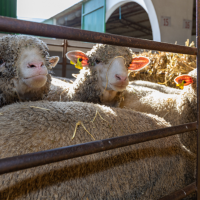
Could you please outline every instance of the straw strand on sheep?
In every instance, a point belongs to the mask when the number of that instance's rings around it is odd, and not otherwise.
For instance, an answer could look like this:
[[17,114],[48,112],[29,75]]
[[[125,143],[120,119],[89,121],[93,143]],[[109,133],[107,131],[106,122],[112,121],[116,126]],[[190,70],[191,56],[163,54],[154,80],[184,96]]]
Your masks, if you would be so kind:
[[[195,175],[196,158],[183,148],[176,135],[168,137],[95,154],[25,170],[11,173],[0,176],[0,199],[4,199],[8,198],[12,200],[25,199],[39,199],[44,197],[47,199],[79,199],[83,196],[89,199],[134,199],[141,200],[158,199],[193,182]],[[72,141],[71,139],[75,126],[78,121],[82,121],[86,129],[94,136],[96,140],[101,140],[113,137],[121,136],[169,126],[162,118],[149,114],[132,111],[127,109],[111,108],[93,104],[78,102],[41,102],[27,102],[14,104],[3,107],[0,111],[5,114],[0,117],[0,157],[2,158],[50,149],[75,144],[90,142],[92,139],[88,133],[80,126],[77,130],[76,136]],[[109,124],[100,118],[96,118],[92,124],[91,121],[96,114],[96,110]],[[46,110],[34,108],[36,107],[48,109]]]

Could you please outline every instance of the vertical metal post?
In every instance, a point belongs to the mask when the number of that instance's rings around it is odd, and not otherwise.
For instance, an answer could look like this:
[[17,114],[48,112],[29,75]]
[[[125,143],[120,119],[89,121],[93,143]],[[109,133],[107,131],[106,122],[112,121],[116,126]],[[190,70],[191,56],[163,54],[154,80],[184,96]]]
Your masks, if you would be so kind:
[[197,146],[197,200],[200,200],[200,161],[199,156],[200,158],[200,86],[199,88],[200,84],[200,0],[196,0],[196,37],[197,55],[197,109],[198,113],[197,120],[198,125],[197,126]]
[[67,59],[65,55],[67,52],[67,47],[68,45],[67,40],[64,40],[63,51],[63,55],[62,70],[62,77],[66,77],[66,71],[67,63]]

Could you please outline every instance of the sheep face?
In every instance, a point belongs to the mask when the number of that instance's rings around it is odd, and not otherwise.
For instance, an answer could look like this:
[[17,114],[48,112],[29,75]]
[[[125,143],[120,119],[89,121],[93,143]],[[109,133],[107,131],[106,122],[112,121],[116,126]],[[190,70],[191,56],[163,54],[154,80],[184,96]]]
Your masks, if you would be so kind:
[[47,76],[48,72],[46,67],[44,58],[38,53],[37,49],[32,49],[28,51],[26,50],[25,50],[22,52],[18,62],[18,74],[20,85],[24,84],[25,85],[28,87],[33,88],[39,88],[45,85],[45,84],[47,80]]
[[189,73],[185,75],[184,74],[179,76],[174,79],[174,80],[177,85],[178,86],[182,89],[183,89],[184,94],[185,93],[190,93],[190,95],[194,95],[197,96],[197,89],[196,91],[197,85],[196,85],[197,83],[197,69],[192,70],[190,73]]
[[[92,71],[97,71],[98,77],[99,86],[102,90],[107,89],[105,90],[120,92],[126,89],[129,82],[128,75],[128,69],[136,71],[141,69],[145,67],[149,63],[149,59],[145,57],[138,57],[132,58],[131,54],[129,49],[124,47],[118,47],[106,45],[97,45],[90,51],[92,59],[83,52],[79,51],[69,51],[66,55],[73,65],[74,63],[76,68],[83,69],[83,67],[87,67]],[[109,54],[106,59],[100,56],[102,52]],[[94,51],[96,54],[93,55]]]
[[101,63],[95,65],[96,71],[97,69],[100,85],[103,89],[106,88],[106,90],[121,91],[125,90],[129,82],[128,75],[128,71],[125,65],[124,59],[121,57],[115,57],[117,58],[110,59],[108,63],[109,64],[105,64]]
[[35,37],[30,36],[18,35],[8,35],[0,38],[0,82],[1,86],[0,88],[1,92],[5,94],[7,99],[11,99],[10,96],[16,96],[18,93],[18,97],[22,100],[38,100],[48,93],[49,87],[50,87],[51,77],[48,73],[57,63],[60,57],[49,57],[48,48],[46,44],[42,41]]
[[[46,65],[45,66],[46,61],[39,52],[38,49],[34,48],[32,49],[26,49],[22,51],[19,57],[16,66],[17,64],[17,69],[18,77],[19,78],[14,81],[16,88],[20,88],[24,90],[38,89],[42,87],[46,84],[47,80],[48,71]],[[48,61],[51,63],[52,67],[56,65],[59,59],[58,57],[50,57],[52,58],[48,58]]]

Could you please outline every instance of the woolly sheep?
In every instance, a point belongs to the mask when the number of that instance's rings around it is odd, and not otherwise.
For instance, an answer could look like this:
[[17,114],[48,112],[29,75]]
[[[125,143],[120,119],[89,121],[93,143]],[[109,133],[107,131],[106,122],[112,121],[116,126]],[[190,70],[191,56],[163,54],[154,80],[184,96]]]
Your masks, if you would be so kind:
[[[187,77],[189,77],[190,85],[184,87],[180,94],[167,94],[144,87],[140,86],[129,86],[126,91],[124,95],[124,100],[121,104],[120,107],[130,108],[137,111],[149,113],[157,115],[164,118],[166,121],[171,123],[171,125],[178,125],[186,123],[193,122],[197,120],[197,93],[196,89],[197,77],[197,73],[196,68],[188,74],[190,76],[180,76],[180,81],[187,81]],[[196,135],[196,131],[193,132],[181,134],[180,139],[185,146],[194,153],[196,153],[196,148],[197,142]]]
[[[152,51],[143,51],[145,52],[134,53],[133,56],[147,56],[150,60],[149,65],[145,68],[142,70],[138,72],[134,72],[130,74],[129,79],[130,81],[137,80],[143,80],[157,83],[161,83],[171,87],[176,87],[176,83],[174,82],[174,78],[182,74],[186,74],[196,68],[196,55],[191,55],[183,54],[168,52],[160,52],[152,53]],[[187,40],[185,44],[187,46],[193,47],[195,48],[194,42],[193,42],[189,44],[189,40]]]
[[[195,174],[194,169],[196,162],[195,158],[187,151],[182,146],[176,136],[172,136],[139,144],[121,148],[60,162],[29,169],[0,176],[0,199],[59,199],[63,200],[72,199],[133,199],[142,200],[157,199],[185,186],[193,182]],[[125,109],[113,108],[93,104],[78,102],[28,102],[12,104],[2,108],[0,111],[3,115],[0,116],[0,157],[2,158],[60,147],[82,143],[90,142],[92,139],[89,133],[97,140],[126,135],[169,126],[171,125],[161,118],[150,114],[141,113]],[[81,121],[84,126],[78,126],[75,137],[71,140],[77,122]],[[93,123],[92,121],[97,110],[98,113]]]
[[71,83],[72,84],[75,80],[75,78],[71,79],[72,78],[61,77],[57,76],[53,76],[51,77],[59,80],[61,80],[67,83]]
[[168,94],[180,94],[181,92],[181,90],[179,89],[172,88],[167,86],[151,82],[147,81],[137,80],[135,81],[129,82],[129,85],[137,86],[141,86],[146,87],[157,90],[158,91]]
[[76,60],[81,59],[81,64],[83,68],[80,71],[80,73],[75,81],[69,88],[64,87],[60,86],[52,86],[51,90],[49,94],[45,100],[54,101],[77,101],[98,103],[111,106],[118,106],[121,100],[122,94],[128,84],[128,71],[127,69],[131,67],[135,70],[141,69],[147,65],[149,61],[148,58],[141,57],[132,59],[132,52],[129,48],[125,47],[121,47],[102,44],[97,44],[86,54],[80,51],[72,51],[67,53],[66,55],[77,67],[78,61]]
[[[142,86],[157,90],[161,92],[163,92],[169,94],[180,94],[181,90],[179,89],[172,88],[167,86],[151,82],[147,81],[140,80],[136,80],[136,81],[129,82],[129,85],[135,85],[133,86],[139,85],[137,86]],[[63,81],[67,83],[71,83],[71,84],[76,80],[77,76],[77,74],[73,74],[75,78],[71,79],[63,77],[60,77],[56,76],[55,78]]]
[[60,57],[49,57],[48,49],[46,44],[42,41],[35,37],[22,35],[8,35],[0,38],[0,107],[4,105],[19,101],[39,100],[43,98],[49,91],[51,81],[51,77],[48,73],[48,70],[51,70],[57,63]]

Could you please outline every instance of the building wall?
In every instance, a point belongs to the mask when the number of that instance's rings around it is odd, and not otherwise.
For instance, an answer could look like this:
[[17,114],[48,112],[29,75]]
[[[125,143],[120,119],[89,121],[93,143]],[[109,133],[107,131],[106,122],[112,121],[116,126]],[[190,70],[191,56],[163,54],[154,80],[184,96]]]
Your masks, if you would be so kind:
[[[159,24],[161,35],[161,42],[174,43],[177,41],[178,44],[183,45],[184,45],[186,40],[189,39],[191,40],[192,28],[192,23],[193,5],[193,1],[191,0],[152,0],[157,16]],[[167,24],[164,21],[164,17],[166,21],[167,18],[168,20]],[[188,22],[190,22],[190,27],[188,26]],[[185,20],[190,20],[188,21],[183,21]],[[169,26],[164,26],[167,25]]]
[[150,21],[152,30],[153,40],[156,41],[160,42],[161,40],[160,30],[158,21],[157,17],[156,12],[153,5],[151,0],[107,0],[106,3],[106,21],[107,21],[114,11],[121,6],[127,3],[131,2],[135,2],[144,8],[144,9],[147,13]]
[[[107,0],[106,3],[106,22],[113,12],[118,8],[124,4],[130,2],[135,2],[142,6],[147,13],[148,14],[152,29],[153,39],[154,41],[171,43],[175,44],[176,40],[179,45],[184,45],[186,40],[189,39],[191,40],[192,28],[193,0]],[[167,19],[169,24],[164,26],[163,21]],[[185,24],[189,22],[189,29]]]
[[17,6],[17,1],[15,0],[0,0],[0,16],[4,16],[16,18]]

